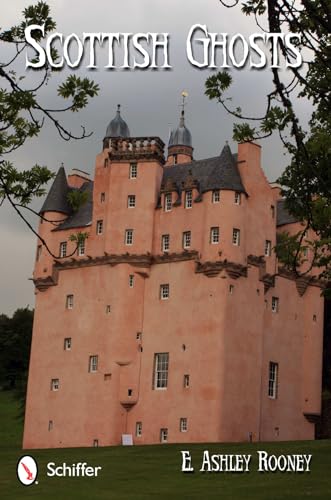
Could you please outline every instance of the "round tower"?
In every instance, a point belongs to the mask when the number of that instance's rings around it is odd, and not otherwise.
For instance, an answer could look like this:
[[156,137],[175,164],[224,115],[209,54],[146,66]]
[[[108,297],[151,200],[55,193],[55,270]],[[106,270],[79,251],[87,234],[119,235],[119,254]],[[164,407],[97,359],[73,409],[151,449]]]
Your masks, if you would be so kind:
[[184,109],[181,112],[181,114],[178,128],[172,130],[170,136],[168,146],[168,156],[167,165],[173,165],[179,163],[187,163],[193,161],[193,155],[192,138],[191,133],[185,125],[185,114]]

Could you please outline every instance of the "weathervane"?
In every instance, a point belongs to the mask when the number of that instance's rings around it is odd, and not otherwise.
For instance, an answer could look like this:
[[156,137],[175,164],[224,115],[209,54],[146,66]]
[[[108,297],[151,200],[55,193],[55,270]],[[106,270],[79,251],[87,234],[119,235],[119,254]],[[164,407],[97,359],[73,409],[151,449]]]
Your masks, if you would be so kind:
[[182,98],[182,104],[180,106],[182,107],[182,111],[184,115],[185,106],[186,102],[187,101],[185,101],[188,96],[189,95],[187,91],[183,90],[181,94]]

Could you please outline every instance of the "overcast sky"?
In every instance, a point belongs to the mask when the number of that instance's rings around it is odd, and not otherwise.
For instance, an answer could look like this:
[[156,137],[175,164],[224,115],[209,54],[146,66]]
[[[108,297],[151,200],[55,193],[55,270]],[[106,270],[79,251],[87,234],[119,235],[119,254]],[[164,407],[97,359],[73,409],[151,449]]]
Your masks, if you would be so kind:
[[[205,24],[210,32],[248,35],[259,31],[252,20],[242,15],[239,9],[225,9],[218,0],[191,0],[187,2],[176,0],[98,0],[93,2],[86,0],[55,0],[50,2],[52,16],[57,21],[57,30],[65,35],[75,33],[80,36],[84,32],[166,32],[170,34],[170,58],[171,70],[106,71],[102,66],[96,71],[88,71],[83,64],[75,73],[93,78],[100,86],[99,96],[91,101],[88,107],[77,115],[62,117],[66,126],[79,134],[80,124],[84,124],[93,135],[83,141],[62,142],[52,125],[46,124],[39,137],[29,141],[10,158],[21,168],[29,168],[35,164],[46,165],[55,172],[63,161],[68,174],[72,168],[79,168],[93,174],[95,157],[100,150],[107,124],[114,117],[117,103],[122,103],[122,116],[127,121],[132,136],[156,135],[167,142],[170,127],[177,126],[181,91],[185,89],[189,93],[186,109],[186,124],[192,134],[195,158],[199,159],[218,155],[227,139],[234,153],[237,147],[232,140],[232,120],[221,107],[204,96],[204,82],[213,71],[209,69],[200,70],[191,66],[186,57],[186,37],[193,24]],[[32,274],[36,244],[35,237],[8,207],[4,206],[0,211],[1,244],[0,249],[0,313],[11,314],[17,307],[34,306],[33,284],[29,279]],[[234,82],[231,92],[233,102],[249,112],[256,113],[263,110],[264,96],[272,87],[270,70],[253,71],[248,68],[232,71]],[[263,143],[263,167],[270,181],[275,180],[287,163],[277,137]],[[18,22],[21,11],[33,1],[10,0],[2,7],[1,18],[2,29],[8,28]],[[56,86],[70,73],[66,70],[58,73],[41,93],[41,102],[48,107],[57,105]],[[19,67],[21,74],[26,74],[24,56]],[[302,102],[301,112],[304,117],[306,104]],[[39,199],[35,206],[39,209],[43,201]],[[29,74],[27,78],[35,78],[35,74]]]

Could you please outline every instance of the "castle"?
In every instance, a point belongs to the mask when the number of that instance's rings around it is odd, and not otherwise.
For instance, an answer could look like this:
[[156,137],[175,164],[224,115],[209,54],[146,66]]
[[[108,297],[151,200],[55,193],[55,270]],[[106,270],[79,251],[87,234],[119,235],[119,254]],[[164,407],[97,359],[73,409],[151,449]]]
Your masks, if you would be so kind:
[[[61,166],[42,208],[39,234],[47,243],[53,256],[38,242],[34,274],[36,300],[24,432],[23,448],[77,447],[119,445],[123,434],[131,434],[135,444],[314,439],[315,422],[320,412],[323,331],[323,303],[319,281],[315,278],[297,277],[281,266],[274,253],[277,231],[296,232],[300,226],[287,212],[278,187],[268,183],[261,167],[261,147],[252,143],[241,143],[235,155],[225,144],[219,156],[197,161],[193,159],[192,137],[181,112],[179,126],[171,132],[166,159],[163,142],[157,137],[132,137],[119,109],[107,128],[102,150],[96,157],[94,180],[78,169],[67,175]],[[76,212],[69,203],[68,192],[85,192],[87,200]],[[87,232],[88,238],[74,242],[70,235]]]

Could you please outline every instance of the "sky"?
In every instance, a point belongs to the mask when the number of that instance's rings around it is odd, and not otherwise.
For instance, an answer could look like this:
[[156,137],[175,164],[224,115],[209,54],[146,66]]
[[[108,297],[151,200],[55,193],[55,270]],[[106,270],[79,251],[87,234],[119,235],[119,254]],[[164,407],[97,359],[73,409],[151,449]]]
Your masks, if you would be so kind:
[[[57,86],[72,72],[78,76],[87,76],[100,85],[99,95],[90,102],[87,108],[76,114],[65,115],[61,118],[64,125],[78,135],[82,124],[93,135],[82,141],[63,142],[50,122],[46,123],[39,136],[26,142],[24,146],[11,155],[10,159],[19,169],[27,169],[35,164],[46,165],[55,172],[63,162],[68,174],[75,167],[93,174],[96,154],[100,152],[105,131],[109,122],[115,115],[117,103],[121,104],[122,116],[129,125],[131,136],[159,136],[167,144],[170,128],[177,126],[180,112],[181,92],[186,89],[188,96],[185,110],[186,124],[192,134],[195,160],[218,155],[227,140],[235,153],[237,145],[232,140],[233,119],[214,101],[210,101],[204,94],[204,82],[215,70],[194,68],[186,58],[186,39],[192,24],[206,25],[209,32],[250,35],[259,31],[253,20],[243,15],[238,8],[228,10],[217,0],[192,0],[188,2],[173,0],[99,0],[92,2],[85,0],[55,0],[49,2],[52,17],[56,20],[57,30],[66,36],[72,33],[95,32],[170,33],[170,70],[104,70],[101,57],[97,70],[87,70],[84,63],[76,70],[65,69],[56,73],[39,94],[40,102],[47,107],[58,106]],[[0,211],[0,313],[11,314],[19,307],[34,306],[34,288],[31,279],[36,251],[36,238],[8,205],[4,204]],[[229,93],[233,103],[247,113],[261,113],[264,109],[264,97],[272,88],[271,69],[251,70],[247,67],[239,70],[231,70],[233,85]],[[270,181],[275,181],[286,165],[287,158],[277,137],[263,141],[262,158],[264,171]],[[6,29],[19,22],[21,10],[34,2],[30,0],[11,0],[2,7],[1,28]],[[26,78],[25,84],[37,81],[39,73],[25,69],[25,52],[16,69]],[[304,101],[297,101],[299,113],[305,120],[308,107]],[[38,211],[42,204],[42,199],[37,199],[32,206]]]

